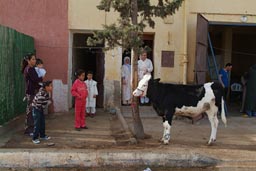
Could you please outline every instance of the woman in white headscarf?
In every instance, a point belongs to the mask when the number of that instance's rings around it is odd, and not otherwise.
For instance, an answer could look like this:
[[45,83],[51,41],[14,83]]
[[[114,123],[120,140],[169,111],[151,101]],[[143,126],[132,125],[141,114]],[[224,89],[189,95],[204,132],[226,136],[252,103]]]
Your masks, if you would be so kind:
[[130,59],[127,55],[124,59],[124,64],[122,66],[122,74],[121,72],[122,78],[122,100],[124,105],[129,105],[131,102],[131,96],[132,98],[131,93],[132,95],[131,88],[131,70]]

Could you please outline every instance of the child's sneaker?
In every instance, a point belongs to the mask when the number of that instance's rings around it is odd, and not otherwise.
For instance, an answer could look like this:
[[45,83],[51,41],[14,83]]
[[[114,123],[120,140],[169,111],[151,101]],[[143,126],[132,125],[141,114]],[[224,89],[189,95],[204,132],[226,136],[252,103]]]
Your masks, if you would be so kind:
[[46,137],[42,137],[39,139],[46,140],[50,140],[52,138],[48,136],[44,136]]
[[31,141],[35,144],[39,144],[40,142],[40,140],[38,139],[36,139]]
[[81,129],[79,128],[75,128],[76,131],[81,131]]
[[79,128],[83,129],[88,129],[88,127],[86,126],[82,127]]

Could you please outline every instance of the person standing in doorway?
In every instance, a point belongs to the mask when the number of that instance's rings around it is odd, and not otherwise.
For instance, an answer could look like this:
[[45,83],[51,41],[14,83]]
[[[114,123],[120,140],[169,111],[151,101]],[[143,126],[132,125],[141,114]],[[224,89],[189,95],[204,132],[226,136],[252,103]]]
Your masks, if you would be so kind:
[[26,97],[25,96],[24,100],[26,99],[27,101],[26,115],[25,126],[25,130],[24,134],[26,134],[32,136],[33,134],[34,125],[34,121],[32,115],[32,107],[31,105],[35,95],[38,91],[40,87],[39,84],[43,79],[43,77],[39,77],[35,69],[36,62],[36,58],[34,54],[32,53],[28,53],[24,58],[22,62],[22,68],[21,72],[23,73],[25,81],[25,91]]
[[248,78],[246,86],[245,107],[244,105],[244,107],[245,111],[248,116],[249,117],[256,116],[256,88],[255,90],[256,84],[256,64],[254,64],[254,65],[250,67],[248,74]]
[[87,74],[87,80],[85,82],[87,86],[88,90],[88,95],[86,101],[86,112],[90,117],[94,117],[96,112],[96,97],[98,94],[97,86],[97,82],[91,78],[93,78],[93,73],[92,71],[88,71]]
[[84,83],[85,75],[85,71],[80,69],[75,72],[75,75],[77,78],[73,84],[71,89],[71,93],[75,98],[75,130],[79,131],[82,129],[88,129],[87,125],[86,127],[85,111],[86,103],[86,99],[88,95],[88,92],[86,84]]
[[227,96],[229,87],[230,80],[229,79],[229,73],[230,73],[232,69],[232,65],[231,63],[227,63],[224,68],[219,71],[219,81],[223,87],[224,89],[224,98],[225,102],[227,100]]
[[248,72],[245,72],[241,77],[241,81],[243,90],[242,97],[242,102],[240,111],[241,113],[245,112],[245,101],[247,89],[248,74]]
[[123,105],[130,105],[131,103],[131,96],[132,98],[131,93],[132,95],[131,88],[131,70],[130,59],[127,55],[124,59],[124,65],[123,63],[121,71],[122,79],[122,101]]
[[[151,73],[153,70],[153,66],[151,60],[147,58],[147,52],[144,50],[143,50],[140,56],[140,60],[138,62],[138,72],[139,82],[142,79],[145,74],[151,74]],[[140,100],[141,104],[145,104],[149,103],[149,98],[145,96],[144,97],[140,97]]]

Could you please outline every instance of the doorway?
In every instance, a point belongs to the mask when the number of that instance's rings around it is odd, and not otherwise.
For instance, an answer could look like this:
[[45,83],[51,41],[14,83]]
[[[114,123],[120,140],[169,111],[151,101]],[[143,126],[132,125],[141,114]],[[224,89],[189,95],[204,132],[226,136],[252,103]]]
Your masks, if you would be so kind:
[[[153,69],[154,67],[154,56],[153,58],[154,50],[154,33],[144,33],[142,39],[143,37],[143,43],[142,48],[148,47],[149,51],[147,51],[147,58],[151,60],[153,65]],[[126,49],[123,51],[122,58],[122,66],[124,63],[124,59],[125,57],[129,57],[131,60],[131,49]],[[151,73],[153,79],[154,76],[154,68],[152,72]],[[122,93],[121,100],[122,101],[123,93]],[[123,92],[122,85],[121,87],[122,91],[120,91]],[[140,59],[138,55],[138,60]],[[122,104],[122,102],[120,103]]]
[[239,107],[242,102],[243,90],[244,85],[241,79],[249,70],[252,65],[256,64],[256,50],[255,46],[256,34],[256,27],[254,26],[243,24],[222,24],[210,23],[209,28],[209,33],[212,40],[212,47],[214,51],[219,69],[223,68],[227,62],[232,63],[232,70],[230,74],[230,89],[228,95],[228,104],[234,106],[238,105]]
[[73,38],[73,45],[72,66],[72,71],[73,81],[75,80],[74,73],[77,69],[83,69],[87,74],[88,70],[93,72],[93,78],[96,82],[97,80],[98,95],[96,99],[96,107],[101,108],[103,107],[104,99],[104,81],[103,83],[104,78],[104,74],[105,68],[104,69],[105,61],[105,57],[104,53],[102,49],[104,47],[104,43],[100,44],[96,46],[88,46],[86,42],[88,37],[93,36],[92,34],[78,33],[74,33]]
[[[239,81],[241,76],[254,64],[256,64],[256,50],[255,46],[256,34],[256,24],[236,23],[210,22],[200,14],[198,14],[197,21],[197,27],[196,48],[195,77],[198,83],[204,83],[212,80],[209,77],[209,65],[207,68],[207,63],[209,59],[209,56],[212,56],[212,50],[214,54],[217,67],[217,70],[223,68],[226,63],[231,62],[233,66],[232,70],[231,79],[235,81]],[[210,40],[211,45],[208,44]]]
[[[197,32],[201,35],[197,35],[196,56],[195,71],[198,71],[196,67],[201,65],[207,68],[200,71],[205,74],[196,73],[194,78],[198,78],[203,83],[209,81],[219,81],[212,79],[212,74],[215,73],[215,77],[218,76],[218,71],[225,66],[226,63],[232,63],[233,67],[230,76],[230,89],[228,97],[228,106],[231,111],[237,112],[240,110],[242,98],[242,88],[241,78],[249,69],[252,65],[256,64],[256,50],[255,46],[256,34],[256,24],[250,23],[239,23],[219,22],[213,21],[215,22],[208,21],[200,14],[198,14],[197,27]],[[214,62],[216,63],[215,67],[214,72],[211,72],[211,68],[210,65]],[[231,89],[234,87],[241,87],[238,89]]]
[[[153,59],[154,60],[153,56],[154,52],[154,34],[152,33],[146,33],[144,34],[143,35],[143,43],[142,47],[145,48],[145,47],[149,47],[150,51],[147,52],[147,58],[151,60],[153,65],[154,63]],[[131,59],[131,49],[126,49],[123,51],[122,58],[122,65],[124,61],[123,61],[126,56],[130,57]],[[152,76],[155,75],[153,74],[154,70],[153,69]],[[139,61],[139,57],[138,55],[138,59]]]

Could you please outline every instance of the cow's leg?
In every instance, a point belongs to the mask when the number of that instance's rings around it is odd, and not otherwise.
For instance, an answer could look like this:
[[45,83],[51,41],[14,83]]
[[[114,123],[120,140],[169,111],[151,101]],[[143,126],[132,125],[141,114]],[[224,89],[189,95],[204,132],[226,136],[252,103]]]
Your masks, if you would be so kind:
[[214,106],[214,113],[213,122],[215,130],[214,134],[213,135],[213,140],[216,141],[217,131],[219,122],[218,119],[217,115],[218,111],[218,107],[216,106]]
[[163,124],[164,130],[163,131],[163,135],[161,139],[161,142],[165,141],[164,140],[165,130],[165,126],[164,125],[165,121],[167,121],[165,117],[161,117],[163,118]]
[[208,145],[212,144],[215,140],[216,141],[217,130],[218,126],[218,121],[217,114],[218,108],[214,105],[212,105],[211,109],[207,111],[206,112],[208,116],[211,126],[211,133],[210,138],[208,142]]
[[172,122],[172,120],[174,109],[173,112],[168,111],[166,115],[165,120],[163,120],[164,133],[163,134],[162,140],[164,144],[169,144],[170,139],[171,135],[170,133]]

